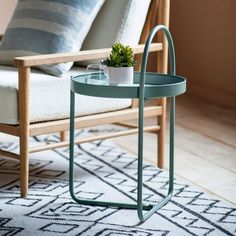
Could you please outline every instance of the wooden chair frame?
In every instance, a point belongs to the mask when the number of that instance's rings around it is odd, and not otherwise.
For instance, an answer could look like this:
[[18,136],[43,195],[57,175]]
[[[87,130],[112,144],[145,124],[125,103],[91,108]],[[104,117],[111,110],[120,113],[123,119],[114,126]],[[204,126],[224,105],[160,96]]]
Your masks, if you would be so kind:
[[[16,136],[18,136],[20,141],[20,152],[17,154],[11,152],[0,150],[0,155],[16,159],[20,161],[20,176],[21,196],[26,197],[28,193],[29,163],[29,154],[32,153],[69,145],[69,143],[66,139],[65,132],[69,130],[69,119],[60,120],[36,123],[30,123],[30,71],[32,66],[36,66],[50,64],[66,62],[75,62],[94,59],[99,59],[107,57],[110,52],[111,48],[82,51],[76,53],[66,53],[31,56],[15,58],[14,62],[18,69],[18,83],[19,87],[18,93],[19,125],[14,125],[0,124],[0,132]],[[79,117],[75,118],[75,128],[81,128],[112,123],[118,123],[131,129],[110,134],[100,135],[94,137],[84,138],[74,142],[78,144],[95,140],[109,138],[137,133],[137,126],[133,125],[129,125],[125,122],[138,118],[138,105],[136,100],[133,100],[131,107],[123,110],[104,113]],[[157,100],[156,104],[145,108],[145,117],[157,117],[157,125],[145,127],[144,131],[153,132],[158,135],[158,167],[163,168],[164,152],[165,129],[166,111],[166,98],[163,99]],[[153,0],[150,6],[148,16],[141,37],[141,43],[145,41],[153,25],[161,24],[169,26],[169,18],[170,0]],[[161,32],[158,36],[158,43],[152,43],[150,51],[158,52],[157,55],[158,62],[157,71],[161,73],[167,73],[168,55],[167,41]],[[29,145],[29,137],[44,134],[54,133],[55,132],[61,132],[61,142],[30,148]],[[139,54],[143,52],[144,44],[133,47],[134,53]]]

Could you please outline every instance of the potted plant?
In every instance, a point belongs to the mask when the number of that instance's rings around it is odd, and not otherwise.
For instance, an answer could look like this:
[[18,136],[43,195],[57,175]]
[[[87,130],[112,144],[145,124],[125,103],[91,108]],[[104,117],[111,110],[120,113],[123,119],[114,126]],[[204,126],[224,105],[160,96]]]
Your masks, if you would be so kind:
[[108,73],[109,78],[111,83],[125,83],[129,84],[133,83],[133,71],[134,66],[136,63],[133,52],[132,48],[128,46],[126,46],[120,43],[116,43],[112,46],[112,50],[109,57],[103,61],[101,62],[106,65],[107,65]]

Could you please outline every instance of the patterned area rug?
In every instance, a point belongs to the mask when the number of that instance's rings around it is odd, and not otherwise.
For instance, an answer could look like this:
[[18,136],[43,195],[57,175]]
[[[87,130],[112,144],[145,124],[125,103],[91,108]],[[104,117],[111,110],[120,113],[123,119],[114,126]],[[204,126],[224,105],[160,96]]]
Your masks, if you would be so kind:
[[[172,235],[176,236],[183,235],[236,235],[236,210],[198,190],[186,184],[181,180],[176,179],[174,195],[171,201],[144,223],[140,224],[135,210],[129,210],[101,207],[79,205],[72,200],[69,194],[68,187],[68,148],[63,148],[53,151],[47,151],[31,155],[30,164],[30,191],[27,199],[19,199],[19,162],[0,157],[0,235],[45,235],[49,236],[58,235],[72,235],[91,236],[95,235],[108,236],[131,236]],[[137,163],[135,156],[120,148],[108,141],[96,142],[79,145],[75,148],[76,160],[75,169],[76,175],[75,190],[78,196],[89,199],[94,199],[115,201],[132,202],[136,199],[136,191]],[[144,199],[147,203],[160,201],[166,193],[168,188],[168,173],[150,165],[144,165]],[[33,144],[37,145],[39,141],[47,143],[56,141],[58,136],[42,136],[31,140]],[[16,143],[6,142],[0,143],[0,147],[4,147],[9,150],[14,150],[18,148]]]

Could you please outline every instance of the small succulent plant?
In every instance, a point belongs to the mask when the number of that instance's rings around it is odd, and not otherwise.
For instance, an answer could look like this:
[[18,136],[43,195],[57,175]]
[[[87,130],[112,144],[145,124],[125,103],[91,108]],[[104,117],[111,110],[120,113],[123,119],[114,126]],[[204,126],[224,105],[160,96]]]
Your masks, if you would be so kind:
[[135,65],[136,63],[133,52],[132,48],[128,46],[126,46],[120,43],[116,43],[112,46],[112,50],[109,57],[103,61],[101,62],[104,64],[110,67],[131,67]]

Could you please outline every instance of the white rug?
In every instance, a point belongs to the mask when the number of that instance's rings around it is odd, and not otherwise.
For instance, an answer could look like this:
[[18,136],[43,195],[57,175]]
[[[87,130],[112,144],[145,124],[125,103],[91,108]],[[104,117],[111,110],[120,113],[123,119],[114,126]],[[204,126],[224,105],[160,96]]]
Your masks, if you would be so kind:
[[[132,236],[171,235],[175,236],[184,235],[236,235],[236,210],[177,179],[175,181],[175,189],[173,199],[143,224],[139,224],[136,210],[131,210],[79,205],[70,198],[68,187],[68,148],[62,148],[54,151],[47,151],[31,155],[30,162],[30,191],[27,199],[19,199],[19,165],[17,161],[6,159],[0,157],[0,235],[36,235],[40,236],[67,235],[74,235],[91,236],[95,235],[108,236]],[[76,161],[75,167],[76,177],[75,188],[78,196],[90,199],[130,202],[136,199],[136,192],[137,162],[134,155],[130,154],[108,141],[85,144],[75,147]],[[168,173],[161,171],[154,166],[144,165],[144,198],[146,202],[157,202],[166,194],[168,187]],[[31,141],[35,144],[42,142],[53,142],[59,138],[56,136],[40,136],[41,141],[37,138]],[[0,142],[0,149],[3,145],[7,150],[17,150],[17,143]]]

